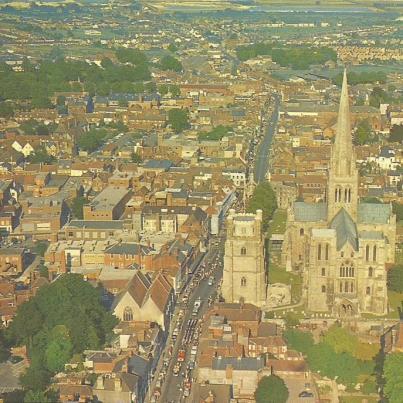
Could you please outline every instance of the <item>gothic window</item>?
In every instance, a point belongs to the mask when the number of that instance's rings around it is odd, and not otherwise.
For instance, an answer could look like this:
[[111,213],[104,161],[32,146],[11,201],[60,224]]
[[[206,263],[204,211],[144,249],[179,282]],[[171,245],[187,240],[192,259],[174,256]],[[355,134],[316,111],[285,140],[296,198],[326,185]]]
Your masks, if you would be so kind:
[[324,268],[321,269],[321,274],[322,276],[326,276],[326,269]]
[[329,260],[329,244],[326,244],[325,251],[325,260]]
[[319,244],[318,247],[318,255],[317,259],[320,260],[321,260],[322,251],[321,244]]
[[369,261],[369,249],[370,249],[369,245],[366,245],[366,249],[365,256],[366,261]]
[[322,285],[321,289],[322,293],[325,293],[326,291],[326,286],[324,285]]
[[375,244],[373,247],[373,261],[375,262],[377,258],[377,248]]
[[335,192],[335,202],[339,201],[338,200],[338,190],[336,187]]
[[352,267],[351,270],[352,274],[351,272],[351,277],[354,277],[355,273],[354,272],[354,267]]
[[340,267],[340,277],[344,277],[344,267]]
[[348,293],[348,283],[347,280],[344,284],[344,292]]
[[123,315],[123,320],[126,321],[132,321],[133,319],[133,312],[131,308],[129,307],[125,307]]
[[241,280],[241,286],[244,287],[245,287],[247,282],[245,277],[242,277]]
[[350,204],[351,200],[351,189],[349,189],[348,192],[348,201]]
[[243,247],[241,249],[241,255],[246,255],[246,249],[247,248]]
[[368,270],[368,276],[371,277],[373,276],[373,269],[371,266]]
[[340,256],[343,257],[344,257],[344,251],[341,251]]
[[350,292],[353,293],[354,291],[354,284],[352,281],[350,284]]
[[348,191],[347,187],[344,191],[344,201],[347,202],[348,202]]
[[300,228],[300,236],[303,236],[304,234],[304,229],[302,228]]
[[340,293],[344,292],[343,291],[343,284],[341,281],[339,286],[340,290]]
[[368,287],[366,287],[366,294],[369,295],[370,295],[371,291],[371,289],[368,285]]

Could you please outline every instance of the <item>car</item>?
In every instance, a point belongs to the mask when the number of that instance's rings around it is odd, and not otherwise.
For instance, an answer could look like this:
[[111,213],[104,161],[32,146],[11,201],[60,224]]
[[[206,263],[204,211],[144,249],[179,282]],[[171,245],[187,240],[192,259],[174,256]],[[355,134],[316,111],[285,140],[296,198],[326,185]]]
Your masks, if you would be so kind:
[[314,397],[313,393],[308,391],[304,391],[300,392],[298,396],[302,398],[305,398]]

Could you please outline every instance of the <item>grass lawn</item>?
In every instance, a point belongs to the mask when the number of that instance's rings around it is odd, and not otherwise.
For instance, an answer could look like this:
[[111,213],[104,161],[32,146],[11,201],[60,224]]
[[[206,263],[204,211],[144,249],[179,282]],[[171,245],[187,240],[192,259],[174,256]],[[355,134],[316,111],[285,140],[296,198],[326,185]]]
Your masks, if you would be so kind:
[[377,397],[371,396],[340,396],[339,401],[341,403],[360,403],[364,402],[369,403],[373,403],[378,402],[379,399]]
[[269,272],[268,270],[269,282],[271,284],[278,283],[291,284],[291,295],[293,303],[298,302],[301,297],[302,293],[302,280],[301,276],[287,272],[284,268],[281,268],[271,262],[269,264]]
[[286,229],[286,226],[287,214],[286,210],[278,209],[274,212],[271,222],[269,223],[268,236],[269,240],[272,234],[284,234]]

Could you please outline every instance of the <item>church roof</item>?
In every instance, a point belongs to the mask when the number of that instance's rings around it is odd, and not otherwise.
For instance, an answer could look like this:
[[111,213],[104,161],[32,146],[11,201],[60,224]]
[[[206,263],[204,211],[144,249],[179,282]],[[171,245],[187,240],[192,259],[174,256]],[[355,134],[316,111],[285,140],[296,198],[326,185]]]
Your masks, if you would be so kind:
[[337,244],[337,250],[339,250],[344,246],[346,242],[349,242],[354,249],[354,250],[358,250],[358,237],[356,225],[352,218],[343,207],[336,215],[333,219],[330,224],[330,228],[331,228],[336,230]]
[[327,217],[327,205],[324,203],[314,203],[298,202],[294,202],[294,210],[295,220],[305,222],[303,221],[309,222],[326,221]]
[[392,213],[391,207],[389,204],[371,203],[358,203],[358,223],[373,224],[387,224]]

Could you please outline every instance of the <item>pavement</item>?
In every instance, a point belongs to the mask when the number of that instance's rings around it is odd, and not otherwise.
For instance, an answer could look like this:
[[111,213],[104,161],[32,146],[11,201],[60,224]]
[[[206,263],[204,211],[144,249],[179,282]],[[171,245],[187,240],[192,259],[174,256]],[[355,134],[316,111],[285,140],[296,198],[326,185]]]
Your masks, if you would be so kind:
[[263,139],[258,148],[256,158],[254,177],[255,182],[257,183],[265,181],[268,168],[269,164],[269,153],[271,146],[273,136],[276,130],[277,125],[278,121],[278,116],[280,101],[280,96],[276,94],[274,97],[273,107],[273,111],[270,117],[270,120],[265,128],[266,129],[266,133]]

